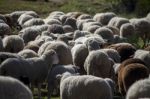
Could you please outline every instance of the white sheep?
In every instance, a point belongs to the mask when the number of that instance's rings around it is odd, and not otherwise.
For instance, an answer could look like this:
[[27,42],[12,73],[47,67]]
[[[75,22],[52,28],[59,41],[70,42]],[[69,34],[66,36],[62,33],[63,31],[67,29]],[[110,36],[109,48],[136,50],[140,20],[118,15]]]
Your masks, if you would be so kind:
[[141,50],[137,50],[134,55],[134,58],[136,58],[140,59],[145,62],[146,65],[149,69],[150,71],[150,51]]
[[135,35],[135,31],[134,26],[130,23],[125,23],[127,24],[123,24],[120,29],[120,36],[121,38],[126,37],[128,39],[130,39],[134,37]]
[[48,99],[50,99],[51,96],[54,91],[55,91],[55,95],[59,94],[59,92],[60,80],[58,79],[57,78],[58,75],[62,75],[63,73],[68,72],[72,74],[79,73],[80,72],[78,67],[77,67],[73,65],[54,65],[56,66],[52,67],[51,71],[49,73],[47,78],[48,82],[48,88],[47,86],[48,92]]
[[150,93],[149,95],[150,89],[150,79],[143,79],[145,80],[140,80],[134,83],[129,89],[126,96],[126,99],[149,99],[150,97]]
[[40,36],[41,31],[39,29],[32,27],[27,27],[29,28],[22,29],[19,33],[19,34],[23,39],[25,44],[26,44],[30,41],[36,40],[35,39],[39,34]]
[[43,20],[40,18],[32,18],[28,20],[23,24],[22,28],[23,26],[23,28],[27,27],[36,26],[45,24]]
[[126,23],[129,23],[129,20],[126,18],[118,17],[114,17],[109,21],[108,26],[113,26],[118,28],[119,30],[121,26]]
[[10,77],[8,77],[0,76],[0,93],[1,99],[33,99],[33,97],[32,93],[29,88],[22,83],[18,80],[14,78]]
[[98,28],[94,33],[94,34],[100,35],[107,43],[113,43],[114,42],[114,38],[113,33],[109,28],[103,27]]
[[[55,41],[57,42],[53,42],[50,44],[46,45],[45,50],[44,52],[52,49],[55,50],[58,55],[59,59],[59,64],[63,65],[72,64],[72,58],[71,51],[68,45],[65,43],[61,41]],[[40,52],[40,49],[39,50]]]
[[[11,76],[20,80],[26,84],[31,84],[32,86],[30,87],[34,88],[34,86],[37,86],[38,88],[38,93],[40,99],[41,97],[41,93],[40,88],[41,90],[41,84],[45,81],[48,74],[48,72],[51,68],[53,64],[57,64],[59,62],[58,57],[55,51],[54,50],[50,50],[46,52],[41,56],[39,57],[30,58],[26,59],[14,58],[10,58],[4,61],[0,66],[0,74],[3,75],[7,76]],[[25,79],[26,77],[26,81]]]
[[60,89],[60,95],[61,99],[94,99],[92,98],[97,99],[113,99],[112,92],[112,90],[110,86],[107,81],[102,78],[97,77],[89,75],[77,76],[70,76],[70,75],[65,73],[61,80]]
[[141,18],[139,19],[134,19],[130,20],[131,24],[134,26],[135,30],[135,34],[139,36],[143,39],[144,43],[144,46],[148,40],[149,43],[150,37],[150,23],[147,19],[146,21],[146,18]]
[[74,65],[80,67],[82,73],[80,74],[85,74],[84,65],[85,60],[88,55],[89,51],[88,53],[88,49],[86,45],[84,44],[77,44],[76,46],[75,44],[71,50],[73,62]]
[[112,12],[108,12],[104,13],[98,13],[92,18],[96,21],[99,22],[104,25],[107,25],[110,20],[114,17],[116,16],[116,14]]
[[3,39],[3,43],[4,49],[7,53],[8,52],[16,53],[20,51],[24,48],[24,40],[20,37],[17,35],[9,35],[11,36],[7,36]]
[[20,24],[22,27],[24,23],[29,20],[35,17],[32,16],[27,14],[22,14],[18,19],[19,26]]
[[88,75],[93,75],[98,77],[107,78],[112,78],[113,80],[114,74],[114,69],[113,71],[112,61],[110,60],[108,55],[104,52],[100,50],[95,50],[97,51],[91,51],[87,57],[84,64],[84,68]]
[[38,57],[38,54],[32,50],[28,49],[25,49],[21,51],[17,54],[23,57],[24,58],[29,58]]

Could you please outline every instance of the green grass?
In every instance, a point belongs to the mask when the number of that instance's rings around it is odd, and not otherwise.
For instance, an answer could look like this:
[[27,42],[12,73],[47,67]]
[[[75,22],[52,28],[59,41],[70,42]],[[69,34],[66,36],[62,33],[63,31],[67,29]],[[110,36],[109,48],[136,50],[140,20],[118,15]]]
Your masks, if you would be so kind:
[[[113,10],[112,3],[107,1],[108,0],[67,0],[69,1],[62,4],[57,4],[50,2],[44,2],[44,0],[40,0],[35,2],[33,1],[14,0],[0,0],[0,13],[3,14],[10,13],[14,11],[21,10],[31,10],[35,11],[40,15],[43,17],[46,17],[50,12],[58,10],[61,11],[65,12],[78,11],[91,14],[94,15],[96,13],[109,11],[113,11],[117,13],[118,15],[117,10],[116,12],[114,8]],[[123,16],[121,15],[129,17],[133,16],[133,14],[127,14],[129,15],[123,13],[119,15]]]

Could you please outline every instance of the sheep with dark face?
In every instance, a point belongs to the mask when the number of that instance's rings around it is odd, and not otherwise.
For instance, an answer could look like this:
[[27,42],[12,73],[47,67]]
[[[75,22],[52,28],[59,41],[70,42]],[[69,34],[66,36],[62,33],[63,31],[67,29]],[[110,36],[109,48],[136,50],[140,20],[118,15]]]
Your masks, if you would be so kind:
[[61,80],[60,89],[60,95],[61,99],[93,99],[94,96],[94,99],[111,99],[113,98],[112,94],[112,90],[107,80],[106,80],[102,78],[97,77],[89,75],[77,76],[70,76],[70,74],[66,74],[66,73],[62,76]]
[[57,76],[60,75],[64,74],[62,73],[68,72],[72,74],[79,73],[80,72],[78,67],[71,65],[54,65],[56,66],[52,67],[52,69],[49,73],[47,78],[48,80],[48,99],[50,99],[51,96],[55,89],[55,95],[58,95],[59,93],[59,88],[60,82],[58,78],[57,80]]
[[107,78],[112,78],[112,80],[114,76],[114,72],[111,62],[111,60],[110,60],[108,55],[104,52],[100,50],[95,50],[97,51],[91,51],[87,57],[84,64],[85,71],[86,71],[88,75],[93,75],[98,77]]
[[107,47],[110,48],[117,50],[117,51],[121,57],[121,62],[133,56],[136,50],[136,49],[132,44],[126,43],[116,43],[118,44],[113,44]]
[[122,63],[121,64],[118,71],[118,82],[119,90],[122,95],[125,95],[128,89],[135,81],[146,78],[149,76],[149,71],[145,64],[142,60],[138,59],[130,58],[132,59],[128,59],[126,60]]
[[14,78],[10,77],[6,77],[0,76],[0,93],[1,99],[33,99],[33,97],[32,93],[29,88],[22,83],[18,80]]
[[17,35],[9,35],[11,36],[6,36],[3,40],[4,51],[5,50],[7,52],[17,53],[23,49],[24,47],[24,40],[20,37]]
[[134,83],[129,89],[126,96],[126,99],[143,99],[141,98],[145,99],[143,98],[147,99],[150,98],[150,93],[149,95],[150,88],[149,84],[150,86],[150,80],[148,79],[143,79],[145,80],[140,80]]

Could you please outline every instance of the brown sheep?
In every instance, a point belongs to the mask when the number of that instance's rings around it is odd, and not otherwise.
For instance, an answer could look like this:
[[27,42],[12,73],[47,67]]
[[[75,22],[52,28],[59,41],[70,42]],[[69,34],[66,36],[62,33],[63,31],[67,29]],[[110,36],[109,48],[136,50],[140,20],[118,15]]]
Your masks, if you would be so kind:
[[119,90],[122,95],[125,95],[130,86],[136,81],[147,77],[149,76],[149,71],[147,67],[146,67],[144,62],[143,61],[139,59],[135,59],[131,58],[132,59],[128,59],[123,62],[122,63],[119,68],[118,73],[118,82]]
[[136,50],[136,48],[132,45],[128,43],[116,43],[118,44],[113,44],[107,47],[110,48],[117,50],[117,51],[121,57],[121,62],[133,56]]

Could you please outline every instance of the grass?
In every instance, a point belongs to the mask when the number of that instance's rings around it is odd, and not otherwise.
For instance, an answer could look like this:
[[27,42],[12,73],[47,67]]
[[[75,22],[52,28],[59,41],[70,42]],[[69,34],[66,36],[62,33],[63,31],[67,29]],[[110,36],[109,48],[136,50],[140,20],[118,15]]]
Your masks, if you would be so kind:
[[[0,13],[3,14],[10,13],[14,11],[21,10],[31,10],[35,11],[40,15],[43,17],[49,16],[48,15],[50,12],[58,10],[61,11],[65,12],[78,11],[91,14],[94,15],[96,13],[109,11],[113,11],[117,13],[118,15],[117,10],[116,12],[114,8],[113,10],[112,4],[113,3],[111,3],[106,0],[69,0],[66,2],[59,4],[51,2],[42,2],[45,0],[39,0],[35,2],[33,1],[14,0],[0,0]],[[125,16],[130,17],[134,15],[135,14],[120,14],[122,17],[122,15]]]

